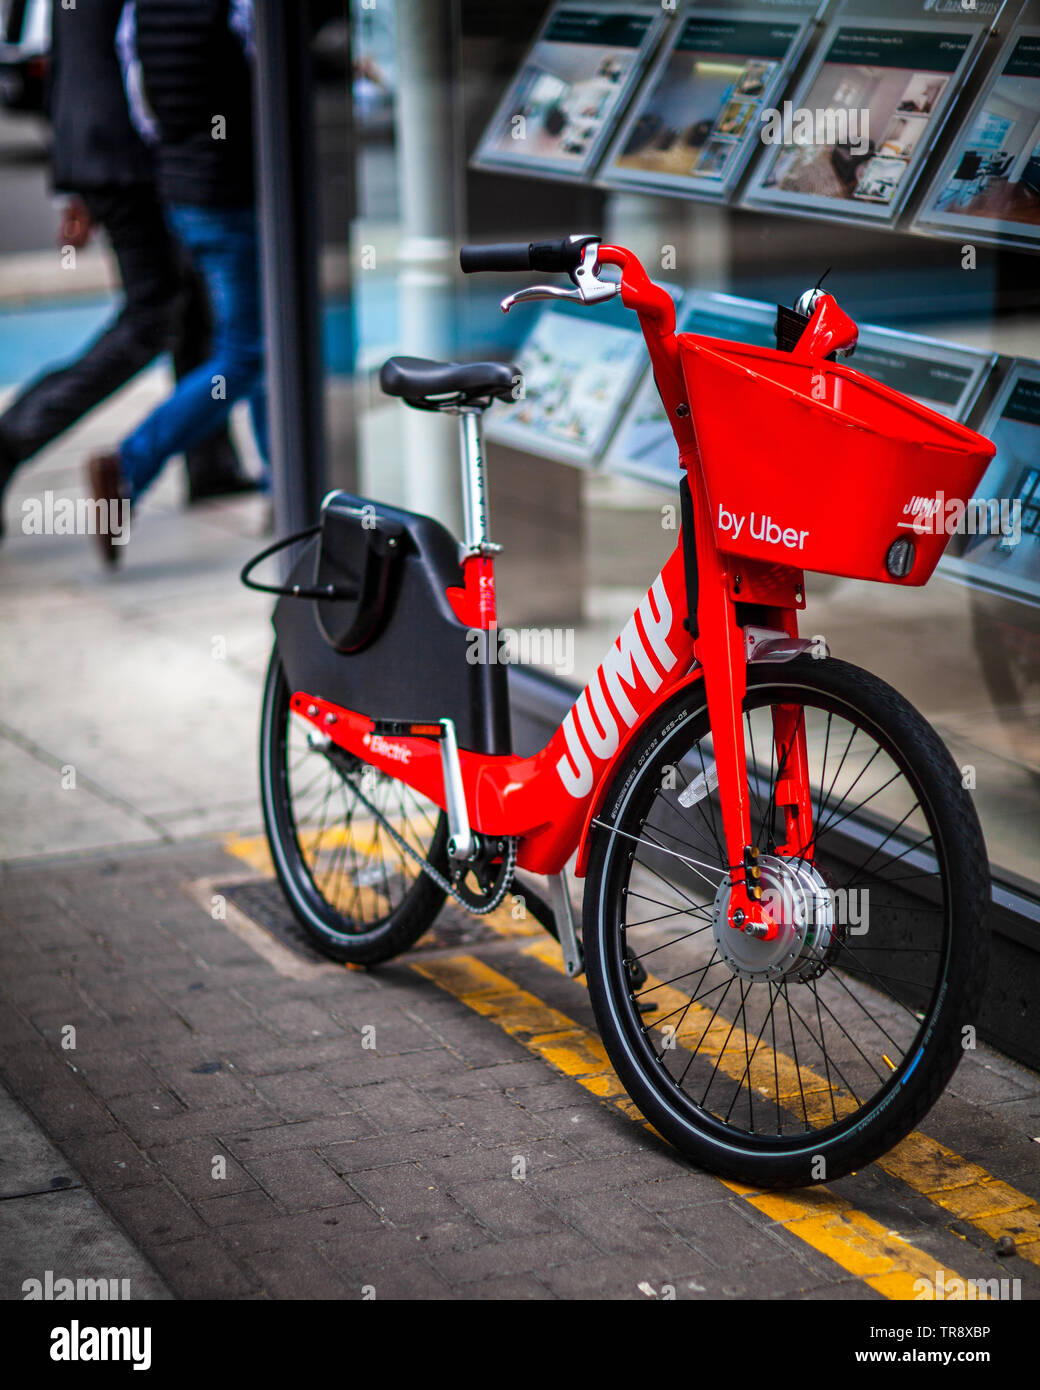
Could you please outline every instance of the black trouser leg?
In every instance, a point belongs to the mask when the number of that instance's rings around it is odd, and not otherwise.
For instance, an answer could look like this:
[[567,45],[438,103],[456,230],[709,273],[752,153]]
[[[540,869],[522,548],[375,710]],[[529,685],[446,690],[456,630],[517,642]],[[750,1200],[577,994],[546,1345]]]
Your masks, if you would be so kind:
[[93,219],[105,228],[117,262],[126,300],[121,311],[77,359],[41,377],[20,394],[0,419],[0,440],[9,463],[18,464],[31,457],[114,392],[173,343],[180,286],[179,251],[168,230],[154,188],[146,186],[98,190],[82,194]]

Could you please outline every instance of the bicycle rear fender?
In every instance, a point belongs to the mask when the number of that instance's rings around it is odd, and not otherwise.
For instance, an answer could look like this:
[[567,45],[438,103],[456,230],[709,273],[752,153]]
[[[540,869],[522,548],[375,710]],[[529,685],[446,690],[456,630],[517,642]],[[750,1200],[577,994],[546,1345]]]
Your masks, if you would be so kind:
[[363,531],[379,522],[393,525],[398,552],[391,577],[379,594],[380,612],[369,617],[363,645],[346,655],[330,638],[329,611],[342,608],[348,621],[353,605],[351,599],[316,601],[289,596],[279,599],[272,618],[289,687],[375,719],[432,720],[452,718],[460,745],[486,755],[508,755],[511,745],[506,666],[473,659],[473,628],[459,616],[456,605],[465,588],[458,543],[435,519],[341,491],[329,495],[322,509],[323,531],[304,547],[287,583],[308,587],[332,577],[361,586],[353,554],[322,554],[338,545],[333,519],[348,527],[353,520]]

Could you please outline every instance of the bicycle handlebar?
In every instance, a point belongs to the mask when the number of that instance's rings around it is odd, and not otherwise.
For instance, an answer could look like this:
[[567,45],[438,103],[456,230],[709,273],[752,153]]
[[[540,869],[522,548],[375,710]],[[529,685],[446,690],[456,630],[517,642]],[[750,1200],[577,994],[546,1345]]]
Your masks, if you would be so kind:
[[521,271],[532,270],[553,273],[573,273],[581,263],[585,246],[599,239],[595,236],[571,236],[554,241],[462,246],[460,252],[460,266],[464,273],[496,271]]

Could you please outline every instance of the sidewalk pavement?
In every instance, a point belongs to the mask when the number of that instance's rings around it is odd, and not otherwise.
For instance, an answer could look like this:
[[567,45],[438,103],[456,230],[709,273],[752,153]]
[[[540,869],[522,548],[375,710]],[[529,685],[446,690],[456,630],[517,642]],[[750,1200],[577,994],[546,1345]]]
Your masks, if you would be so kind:
[[92,1281],[79,1285],[87,1294],[95,1281],[128,1281],[116,1286],[135,1299],[167,1299],[171,1296],[164,1282],[102,1207],[76,1171],[49,1141],[28,1113],[0,1087],[0,1247],[4,1257],[0,1267],[0,1300],[22,1299],[36,1292],[29,1281],[36,1280],[45,1287],[49,1271],[53,1288],[58,1280]]
[[[4,872],[1,952],[0,1077],[41,1125],[108,1214],[178,1298],[798,1298],[913,1298],[919,1279],[1017,1280],[1020,1298],[1040,1296],[1037,1148],[1040,1079],[984,1048],[965,1062],[919,1136],[878,1166],[811,1192],[761,1196],[690,1168],[613,1099],[584,988],[551,967],[555,945],[506,921],[476,923],[449,911],[415,951],[374,973],[343,970],[294,945],[275,885],[209,839],[23,863]],[[11,1282],[42,1276],[40,1253],[31,1250]],[[1015,1255],[1001,1257],[997,1237],[1010,1232]]]
[[[908,1298],[920,1278],[1019,1279],[1022,1298],[1040,1295],[1040,1077],[983,1048],[968,1058],[919,1135],[882,1164],[813,1192],[766,1197],[691,1169],[632,1116],[605,1065],[583,984],[560,975],[548,940],[505,915],[481,922],[449,911],[414,952],[375,973],[344,971],[300,947],[259,848],[254,756],[260,688],[270,638],[266,602],[237,585],[238,567],[258,547],[256,499],[183,512],[174,468],[140,512],[121,573],[103,574],[88,537],[21,536],[16,523],[27,488],[78,489],[84,453],[118,435],[122,413],[138,412],[163,383],[152,374],[14,483],[0,562],[5,618],[0,643],[7,697],[0,732],[0,774],[8,791],[0,817],[0,1077],[19,1107],[6,1112],[27,1154],[2,1215],[31,1241],[18,1247],[2,1227],[9,1298],[43,1274],[130,1278],[132,1296],[195,1298]],[[75,1202],[80,1244],[56,1244]]]
[[238,584],[237,570],[265,542],[259,535],[265,503],[258,497],[183,509],[184,470],[172,463],[139,509],[120,571],[104,572],[91,536],[21,535],[22,501],[50,489],[58,496],[83,496],[88,453],[112,444],[166,392],[168,375],[157,367],[16,474],[5,499],[7,536],[0,548],[0,586],[4,595],[4,704],[0,719],[0,775],[9,792],[0,815],[0,853],[7,859],[130,843],[160,843],[218,828],[257,823],[255,742],[262,677],[271,641],[268,601]]
[[[5,599],[0,655],[5,700],[0,720],[0,858],[9,863],[133,844],[166,844],[214,826],[258,825],[255,767],[258,694],[270,639],[266,605],[237,584],[237,569],[263,543],[258,539],[264,504],[256,497],[184,511],[184,473],[172,465],[141,509],[134,529],[132,573],[103,573],[90,537],[22,535],[23,501],[51,489],[57,496],[81,496],[87,454],[108,445],[168,392],[168,374],[161,367],[151,370],[17,474],[5,497],[6,539],[0,547],[0,583]],[[49,1268],[58,1277],[130,1278],[134,1297],[170,1297],[166,1286],[17,1099],[0,1094],[0,1245],[5,1255],[0,1298],[21,1297],[22,1278],[38,1278]],[[17,298],[55,258],[19,257],[21,273],[0,276],[0,299]],[[98,251],[81,259],[76,288],[102,289],[109,278],[106,258]],[[240,430],[240,445],[249,457],[249,438]]]

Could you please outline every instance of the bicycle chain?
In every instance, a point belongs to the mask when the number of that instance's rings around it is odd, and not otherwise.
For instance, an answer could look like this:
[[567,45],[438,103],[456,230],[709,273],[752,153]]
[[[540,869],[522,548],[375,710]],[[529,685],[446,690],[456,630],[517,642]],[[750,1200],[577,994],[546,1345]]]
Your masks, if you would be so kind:
[[474,915],[486,915],[499,906],[511,888],[516,865],[516,841],[514,837],[504,837],[506,847],[504,873],[501,883],[490,901],[479,906],[475,906],[466,900],[449,881],[411,846],[368,799],[349,775],[343,774],[358,798],[376,818],[398,846],[402,850],[450,897]]

